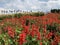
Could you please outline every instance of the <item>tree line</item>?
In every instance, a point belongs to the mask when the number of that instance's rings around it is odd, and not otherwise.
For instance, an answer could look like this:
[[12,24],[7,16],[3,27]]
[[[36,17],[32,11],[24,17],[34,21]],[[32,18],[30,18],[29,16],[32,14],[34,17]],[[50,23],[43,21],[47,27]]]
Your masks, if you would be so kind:
[[60,9],[51,9],[51,11],[49,12],[54,13],[60,13]]

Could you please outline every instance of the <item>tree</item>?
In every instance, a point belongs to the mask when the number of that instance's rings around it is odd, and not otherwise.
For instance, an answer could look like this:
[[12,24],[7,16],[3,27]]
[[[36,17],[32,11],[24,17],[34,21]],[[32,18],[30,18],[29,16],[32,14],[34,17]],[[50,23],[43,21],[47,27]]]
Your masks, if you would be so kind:
[[51,9],[51,13],[60,13],[60,9]]
[[56,13],[57,11],[57,9],[51,9],[51,13]]

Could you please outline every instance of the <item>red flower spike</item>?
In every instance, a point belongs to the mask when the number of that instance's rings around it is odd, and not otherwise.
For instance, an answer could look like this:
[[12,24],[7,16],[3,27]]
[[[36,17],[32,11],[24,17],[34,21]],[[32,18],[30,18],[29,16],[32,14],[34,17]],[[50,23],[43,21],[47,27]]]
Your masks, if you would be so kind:
[[15,34],[15,33],[11,27],[8,27],[8,35],[12,37],[13,39]]
[[42,45],[42,42],[40,42],[40,45]]
[[26,33],[21,33],[19,36],[19,44],[22,45],[24,45],[22,44],[27,41],[25,39],[26,37]]
[[41,35],[39,31],[37,34],[37,40],[41,40]]

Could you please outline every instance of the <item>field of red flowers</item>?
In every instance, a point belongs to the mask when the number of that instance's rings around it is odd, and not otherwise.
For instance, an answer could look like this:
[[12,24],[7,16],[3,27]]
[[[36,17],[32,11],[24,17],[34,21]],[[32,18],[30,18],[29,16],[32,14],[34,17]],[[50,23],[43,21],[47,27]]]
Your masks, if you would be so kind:
[[52,13],[42,16],[35,17],[37,16],[28,16],[30,15],[23,16],[19,18],[14,17],[16,18],[6,18],[1,21],[0,22],[0,45],[60,45],[60,14],[55,14]]

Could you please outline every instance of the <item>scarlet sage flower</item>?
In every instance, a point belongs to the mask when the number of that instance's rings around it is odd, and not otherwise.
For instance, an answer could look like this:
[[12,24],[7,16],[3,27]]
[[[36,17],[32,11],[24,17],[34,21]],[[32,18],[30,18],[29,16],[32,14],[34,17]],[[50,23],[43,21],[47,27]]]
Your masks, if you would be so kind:
[[30,33],[30,34],[33,38],[35,35],[35,31],[32,30]]
[[39,27],[33,24],[32,26],[32,30],[37,31],[35,32],[39,32]]
[[7,31],[7,28],[9,27],[4,27],[4,31]]
[[29,30],[24,30],[21,32],[28,34],[30,33]]
[[51,45],[58,45],[58,43],[54,41],[53,42],[52,40]]
[[14,37],[15,33],[14,35],[14,31],[11,30],[11,32],[9,29],[8,34],[8,35],[12,37],[13,39]]
[[50,39],[53,34],[54,33],[50,32],[45,36],[47,39]]
[[45,28],[43,31],[43,33],[46,33],[47,32]]
[[12,30],[12,27],[8,26],[7,29],[8,30]]
[[22,28],[24,28],[23,32],[27,34],[29,34],[29,27],[31,26],[25,26]]
[[43,31],[43,35],[45,36],[47,31],[45,28]]
[[37,34],[37,40],[41,40],[41,35],[39,31]]
[[22,45],[23,45],[23,44],[26,40],[25,41],[26,35],[26,33],[23,33],[19,34],[19,44]]
[[42,42],[40,42],[40,45],[42,45]]
[[31,26],[24,26],[23,25],[24,29],[29,30],[29,27]]
[[12,37],[13,39],[15,34],[15,33],[11,27],[8,27],[8,35]]
[[54,40],[57,44],[59,41],[60,37],[56,36],[55,36]]
[[51,45],[54,45],[54,42],[52,40]]

